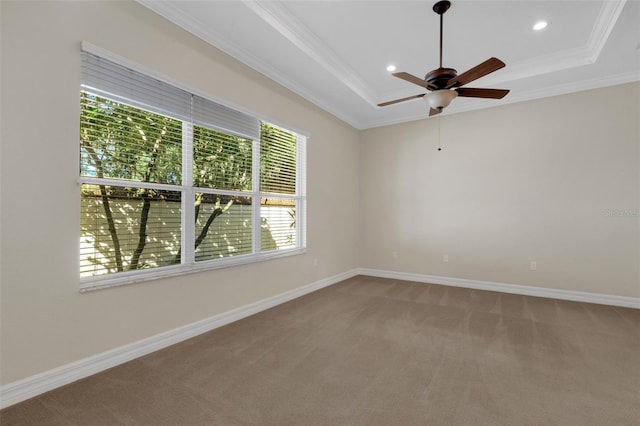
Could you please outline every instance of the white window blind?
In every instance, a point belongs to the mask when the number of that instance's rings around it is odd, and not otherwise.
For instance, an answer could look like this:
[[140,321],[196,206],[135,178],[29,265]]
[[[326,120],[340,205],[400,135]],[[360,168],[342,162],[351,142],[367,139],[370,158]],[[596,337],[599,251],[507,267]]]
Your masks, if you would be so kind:
[[194,124],[234,134],[249,139],[258,140],[260,136],[260,123],[258,119],[243,113],[198,96],[193,96],[193,120]]
[[281,194],[294,194],[297,192],[296,183],[297,169],[296,171],[297,141],[297,135],[293,133],[274,126],[270,126],[262,132],[260,146],[262,159],[261,163],[260,186],[261,192]]
[[116,101],[180,120],[190,120],[191,114],[191,94],[174,86],[145,75],[83,50],[82,55],[81,86],[84,91]]
[[192,94],[167,83],[153,78],[83,50],[82,55],[82,87],[85,91],[149,111],[212,128],[231,133],[251,139],[259,139],[260,131],[260,123],[258,119],[220,104]]
[[306,139],[302,136],[212,101],[89,52],[82,51],[80,143],[81,217],[80,265],[81,289],[86,290],[204,269],[263,260],[279,253],[292,254],[304,249],[304,147]]

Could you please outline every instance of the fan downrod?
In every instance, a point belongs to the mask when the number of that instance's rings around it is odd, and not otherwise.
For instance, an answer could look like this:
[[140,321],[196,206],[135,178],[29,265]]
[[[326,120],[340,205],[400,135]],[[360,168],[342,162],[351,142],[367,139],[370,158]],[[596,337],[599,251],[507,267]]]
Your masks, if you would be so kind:
[[451,5],[450,1],[443,0],[438,2],[433,6],[433,11],[439,15],[443,15],[450,7]]

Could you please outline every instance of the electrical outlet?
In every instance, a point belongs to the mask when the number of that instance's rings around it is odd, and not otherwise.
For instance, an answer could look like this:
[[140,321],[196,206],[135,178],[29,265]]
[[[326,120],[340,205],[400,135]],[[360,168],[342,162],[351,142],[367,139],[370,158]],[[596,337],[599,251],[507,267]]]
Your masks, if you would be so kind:
[[397,251],[393,251],[392,253],[392,257],[394,258],[398,258],[399,256]]
[[445,262],[445,263],[449,261],[449,257],[446,253],[443,257],[443,262]]
[[535,261],[531,261],[530,264],[530,270],[533,271],[537,270],[537,262]]
[[316,267],[318,266],[318,259],[316,258],[314,258],[313,262],[313,266]]

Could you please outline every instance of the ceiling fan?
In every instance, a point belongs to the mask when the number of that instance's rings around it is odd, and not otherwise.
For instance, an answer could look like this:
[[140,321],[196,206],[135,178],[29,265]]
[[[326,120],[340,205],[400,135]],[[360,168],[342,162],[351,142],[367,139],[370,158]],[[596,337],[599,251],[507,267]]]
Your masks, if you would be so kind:
[[425,88],[431,92],[385,102],[377,105],[381,107],[418,98],[425,98],[430,107],[429,117],[442,112],[444,108],[448,106],[452,100],[458,96],[467,97],[501,99],[508,94],[510,90],[460,87],[504,67],[505,63],[494,57],[489,59],[459,75],[455,69],[449,68],[443,68],[442,63],[443,14],[451,7],[450,1],[443,0],[436,3],[433,7],[433,11],[440,16],[440,63],[439,68],[428,72],[423,79],[405,72],[394,73],[393,76]]

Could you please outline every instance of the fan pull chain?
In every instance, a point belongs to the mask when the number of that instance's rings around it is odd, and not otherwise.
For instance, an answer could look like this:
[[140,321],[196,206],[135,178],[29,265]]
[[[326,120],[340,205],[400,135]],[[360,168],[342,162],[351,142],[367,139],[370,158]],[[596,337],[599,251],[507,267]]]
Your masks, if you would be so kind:
[[441,121],[441,117],[438,117],[438,151],[441,151],[441,129],[440,125]]

